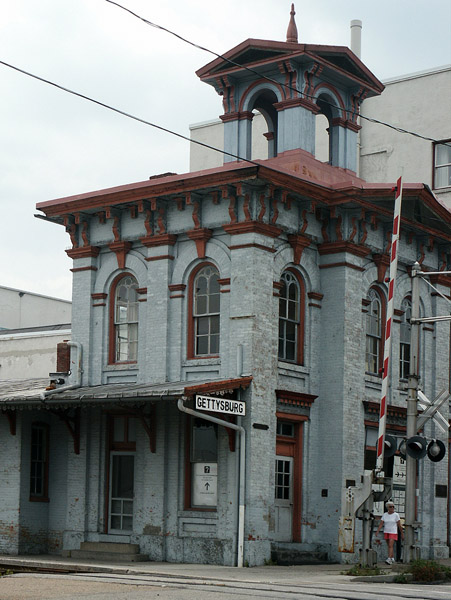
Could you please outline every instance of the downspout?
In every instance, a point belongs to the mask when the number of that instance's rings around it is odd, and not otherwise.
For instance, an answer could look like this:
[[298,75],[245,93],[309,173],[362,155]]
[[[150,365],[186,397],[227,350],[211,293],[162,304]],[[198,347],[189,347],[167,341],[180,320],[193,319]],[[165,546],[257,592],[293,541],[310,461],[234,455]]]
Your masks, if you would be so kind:
[[[67,345],[72,348],[73,347],[77,349],[77,358],[76,365],[77,363],[76,379],[74,383],[61,386],[57,388],[49,390],[46,390],[40,393],[40,398],[42,402],[45,402],[46,398],[52,395],[63,392],[67,390],[78,388],[81,386],[82,376],[83,371],[82,366],[82,347],[81,343],[72,341],[68,341]],[[72,368],[70,372],[72,375]]]
[[240,458],[239,481],[239,495],[237,545],[237,567],[244,567],[244,528],[245,506],[244,498],[245,494],[245,463],[246,441],[246,434],[245,430],[241,425],[237,425],[189,408],[184,405],[184,397],[178,399],[178,409],[192,416],[206,420],[227,428],[233,429],[240,433]]

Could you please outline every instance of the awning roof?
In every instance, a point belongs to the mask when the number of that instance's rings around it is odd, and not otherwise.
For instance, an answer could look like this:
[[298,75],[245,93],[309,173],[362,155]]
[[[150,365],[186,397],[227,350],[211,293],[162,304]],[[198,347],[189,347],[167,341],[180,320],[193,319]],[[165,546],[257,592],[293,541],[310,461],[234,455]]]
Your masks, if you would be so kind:
[[249,387],[253,377],[242,377],[240,378],[223,380],[219,379],[175,382],[166,382],[154,384],[133,384],[127,383],[102,385],[76,388],[60,392],[53,391],[43,399],[41,395],[45,390],[49,382],[48,378],[39,379],[0,381],[0,406],[1,410],[71,406],[77,407],[90,405],[137,404],[158,400],[176,399],[185,396],[191,396],[197,393],[205,394],[231,391],[235,389]]

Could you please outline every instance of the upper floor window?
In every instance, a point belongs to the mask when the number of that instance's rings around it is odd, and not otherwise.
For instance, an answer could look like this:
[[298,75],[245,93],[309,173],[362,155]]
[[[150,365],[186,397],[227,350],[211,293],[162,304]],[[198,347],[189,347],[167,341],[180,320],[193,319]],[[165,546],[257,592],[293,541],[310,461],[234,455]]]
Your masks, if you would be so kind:
[[410,344],[411,328],[410,324],[411,314],[411,298],[405,297],[400,308],[404,311],[401,317],[400,330],[400,360],[399,364],[400,378],[404,379],[408,378],[410,371]]
[[114,293],[111,314],[112,336],[110,340],[110,363],[127,362],[136,362],[138,349],[138,305],[137,292],[138,284],[135,278],[128,274],[119,278],[113,286]]
[[366,371],[369,373],[379,375],[382,367],[384,340],[385,316],[385,300],[380,291],[376,288],[371,288],[368,294],[368,307],[366,329]]
[[219,355],[220,337],[220,295],[219,274],[218,270],[213,265],[209,264],[203,266],[195,273],[191,288],[192,316],[190,321],[189,344],[189,349],[188,353],[190,357]]
[[279,303],[279,336],[278,359],[293,362],[303,364],[303,336],[304,314],[304,292],[302,280],[292,270],[288,270],[283,273],[280,284],[282,285],[280,292]]
[[436,188],[451,187],[451,140],[447,140],[440,143],[435,144],[434,149],[434,183],[433,187]]

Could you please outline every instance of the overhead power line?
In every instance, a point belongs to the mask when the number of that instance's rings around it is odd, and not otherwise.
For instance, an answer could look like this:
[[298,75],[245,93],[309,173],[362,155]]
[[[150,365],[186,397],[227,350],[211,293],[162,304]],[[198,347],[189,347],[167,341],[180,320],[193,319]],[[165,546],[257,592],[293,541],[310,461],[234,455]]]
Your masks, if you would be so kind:
[[126,117],[141,123],[170,134],[190,142],[232,157],[242,161],[246,161],[255,165],[260,166],[260,164],[251,160],[215,147],[203,142],[192,139],[184,135],[144,119],[83,94],[27,71],[4,61],[0,60],[0,64],[42,82],[52,86],[62,91],[83,99]]
[[[113,0],[104,0],[107,2],[118,7],[151,27],[161,30],[194,47],[210,54],[225,61],[231,65],[236,66],[259,76],[260,78],[284,87],[299,94],[306,99],[317,100],[314,96],[304,93],[296,87],[285,83],[281,83],[267,76],[263,75],[254,69],[236,62],[210,49],[191,41],[177,33],[163,26],[157,24],[145,18],[128,8]],[[361,114],[354,113],[363,120],[384,126],[403,134],[411,135],[421,139],[435,143],[439,143],[439,140],[417,133],[374,118],[365,116]],[[323,103],[336,109],[344,113],[348,112],[345,109],[325,100],[321,99]],[[451,145],[445,142],[444,145]]]

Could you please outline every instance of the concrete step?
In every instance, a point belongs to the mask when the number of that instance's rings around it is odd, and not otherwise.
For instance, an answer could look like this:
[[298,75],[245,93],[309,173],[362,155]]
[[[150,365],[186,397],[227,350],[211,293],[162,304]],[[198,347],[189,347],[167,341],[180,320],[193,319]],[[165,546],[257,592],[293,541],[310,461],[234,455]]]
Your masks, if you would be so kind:
[[83,551],[110,553],[135,554],[139,554],[139,545],[137,544],[124,543],[102,542],[82,542],[80,545],[80,550]]
[[71,550],[70,555],[71,558],[84,559],[91,561],[98,561],[112,563],[142,562],[149,561],[148,555],[146,555],[135,553],[121,553],[116,551],[112,552],[106,552],[83,550]]
[[285,566],[294,565],[305,565],[326,564],[330,563],[328,552],[326,548],[319,545],[298,543],[282,543],[273,543],[271,549],[271,558],[274,563]]

